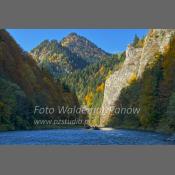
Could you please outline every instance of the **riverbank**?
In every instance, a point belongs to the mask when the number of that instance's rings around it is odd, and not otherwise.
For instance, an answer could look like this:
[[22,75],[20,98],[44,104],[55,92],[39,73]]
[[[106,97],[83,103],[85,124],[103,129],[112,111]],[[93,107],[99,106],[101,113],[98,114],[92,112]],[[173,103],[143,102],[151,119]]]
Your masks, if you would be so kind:
[[55,127],[55,124],[54,126],[44,127],[40,126],[31,128],[24,129],[10,130],[0,130],[0,132],[17,131],[37,131],[54,130],[65,129],[69,130],[76,129],[95,130],[107,131],[118,130],[126,130],[130,131],[147,132],[152,132],[160,134],[166,134],[170,136],[171,138],[171,135],[174,139],[175,141],[175,132],[168,132],[164,130],[165,131],[160,130],[156,130],[149,128],[145,129],[145,128],[126,127],[93,127],[91,126],[87,127],[80,125],[60,125]]

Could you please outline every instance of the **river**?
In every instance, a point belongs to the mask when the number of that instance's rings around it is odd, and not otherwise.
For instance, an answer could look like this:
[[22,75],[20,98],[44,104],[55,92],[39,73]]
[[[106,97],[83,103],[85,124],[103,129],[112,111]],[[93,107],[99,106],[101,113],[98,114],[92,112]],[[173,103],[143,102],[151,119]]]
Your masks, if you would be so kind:
[[53,130],[46,130],[24,131],[14,131],[0,132],[0,145],[164,145],[175,144],[175,142],[171,141],[166,141],[169,136],[169,135],[152,132],[137,131],[131,130],[124,130],[120,129],[112,130],[98,130],[76,129],[55,129]]

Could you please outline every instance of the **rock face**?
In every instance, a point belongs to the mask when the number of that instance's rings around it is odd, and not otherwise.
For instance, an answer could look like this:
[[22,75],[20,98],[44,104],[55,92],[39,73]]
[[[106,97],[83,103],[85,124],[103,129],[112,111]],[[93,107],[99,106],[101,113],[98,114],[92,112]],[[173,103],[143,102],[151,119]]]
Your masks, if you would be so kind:
[[135,48],[129,45],[126,51],[126,59],[120,69],[112,74],[106,81],[105,86],[104,97],[102,107],[103,111],[101,114],[101,118],[100,122],[102,126],[105,125],[113,114],[116,106],[116,104],[120,96],[122,89],[123,89],[130,85],[130,82],[134,80],[140,79],[142,76],[146,66],[150,64],[151,64],[153,57],[158,53],[163,53],[168,45],[172,36],[175,34],[175,30],[163,29],[153,29],[152,31],[151,29],[145,39],[143,48]]

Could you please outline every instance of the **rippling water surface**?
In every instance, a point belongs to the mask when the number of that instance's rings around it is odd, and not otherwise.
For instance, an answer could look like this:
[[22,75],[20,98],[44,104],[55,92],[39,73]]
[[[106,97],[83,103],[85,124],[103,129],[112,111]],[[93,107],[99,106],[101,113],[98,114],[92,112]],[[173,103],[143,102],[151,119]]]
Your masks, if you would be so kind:
[[168,135],[164,134],[157,133],[151,132],[136,131],[128,130],[97,130],[75,129],[54,129],[56,130],[22,131],[16,131],[0,132],[0,144],[11,145],[154,145],[161,144],[159,145],[175,144],[175,142],[173,142],[167,141]]

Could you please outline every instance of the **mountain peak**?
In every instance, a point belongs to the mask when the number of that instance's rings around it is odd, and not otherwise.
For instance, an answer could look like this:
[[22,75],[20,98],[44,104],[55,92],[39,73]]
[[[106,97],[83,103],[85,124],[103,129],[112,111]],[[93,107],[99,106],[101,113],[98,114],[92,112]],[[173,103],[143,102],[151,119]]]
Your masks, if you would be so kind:
[[111,55],[107,53],[106,52],[99,48],[93,43],[84,37],[79,35],[73,32],[68,35],[68,36],[64,38],[59,42],[56,40],[50,40],[52,41],[45,40],[30,52],[33,57],[37,62],[39,66],[43,68],[44,67],[50,71],[54,76],[58,76],[67,73],[71,72],[77,69],[82,69],[88,65],[92,63],[95,63],[102,60],[102,59],[107,57]]
[[74,32],[72,32],[70,33],[60,41],[61,45],[64,47],[66,47],[72,43],[79,42],[83,40],[85,42],[89,41],[89,40],[82,36],[81,36]]
[[76,36],[76,37],[80,35],[76,34],[78,33],[72,32],[68,34],[68,37],[75,36]]
[[86,38],[77,34],[77,33],[72,32],[66,37],[61,40],[60,43],[62,46],[67,48],[73,53],[81,57],[87,61],[88,62],[93,62],[102,58],[110,56],[111,55],[100,48],[95,44]]

